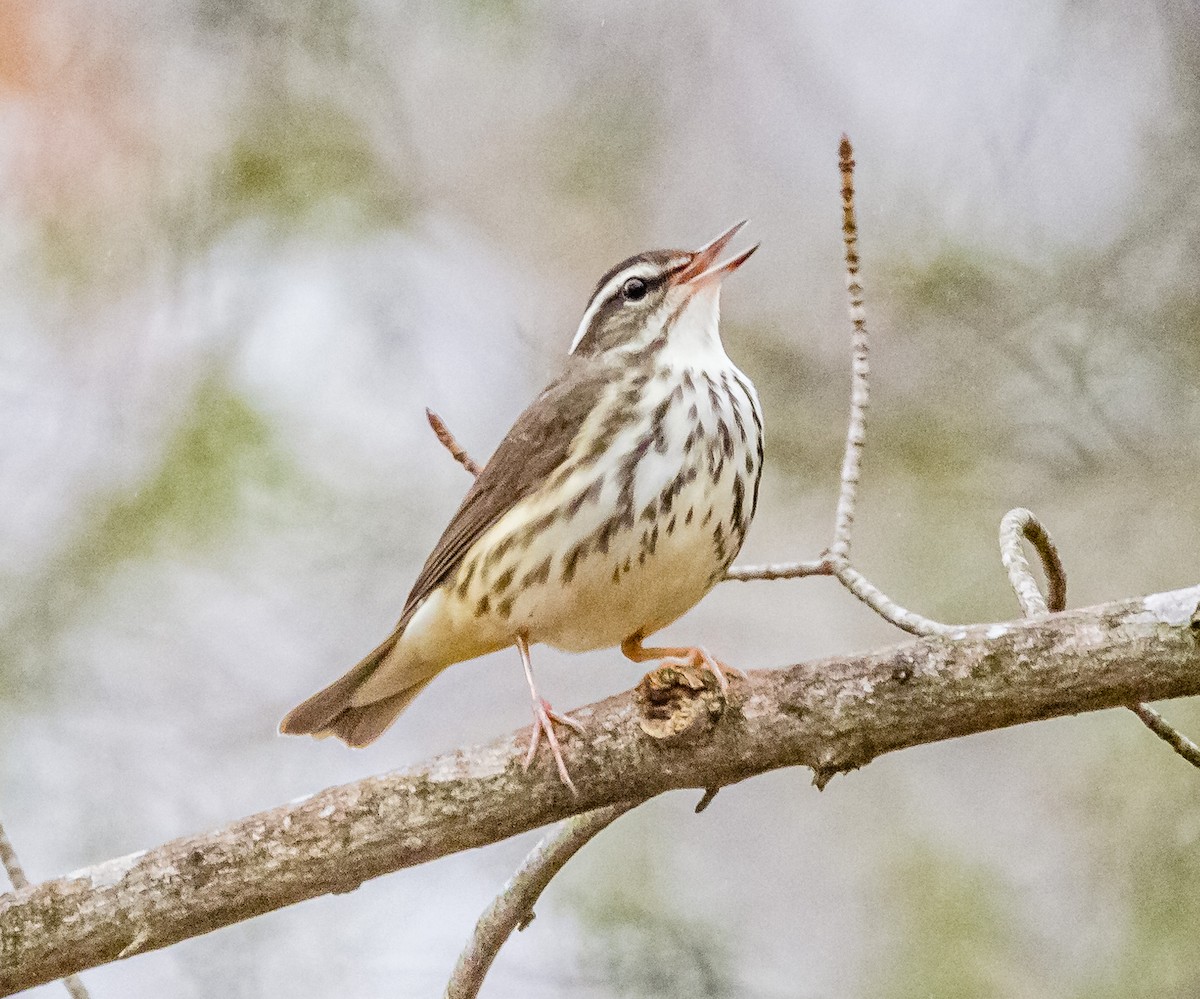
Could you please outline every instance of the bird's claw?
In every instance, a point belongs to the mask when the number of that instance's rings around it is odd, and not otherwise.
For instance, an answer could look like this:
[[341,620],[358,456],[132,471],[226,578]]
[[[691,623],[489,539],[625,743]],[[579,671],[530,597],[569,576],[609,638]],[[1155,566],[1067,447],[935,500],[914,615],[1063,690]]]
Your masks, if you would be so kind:
[[728,701],[729,691],[729,684],[726,673],[731,673],[744,681],[749,678],[744,671],[721,661],[712,656],[703,647],[695,647],[688,650],[685,656],[671,661],[686,668],[695,669],[711,674],[715,680],[718,688],[724,698]]
[[523,762],[523,770],[528,770],[536,756],[537,750],[544,735],[552,754],[562,783],[577,797],[578,793],[571,779],[561,752],[560,745],[553,724],[557,722],[581,734],[585,731],[583,725],[578,721],[554,710],[545,699],[539,697],[533,703],[534,720],[528,749]]

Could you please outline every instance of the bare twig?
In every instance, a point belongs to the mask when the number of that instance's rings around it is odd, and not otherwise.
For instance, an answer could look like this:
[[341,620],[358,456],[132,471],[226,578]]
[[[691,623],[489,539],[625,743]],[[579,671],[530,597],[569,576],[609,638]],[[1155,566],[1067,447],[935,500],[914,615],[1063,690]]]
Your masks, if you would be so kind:
[[834,539],[829,552],[836,562],[848,562],[866,428],[866,414],[869,403],[869,347],[862,288],[859,273],[853,175],[854,165],[852,145],[847,135],[843,135],[839,147],[839,164],[842,181],[843,229],[849,314],[852,326],[852,367],[851,402],[846,443],[840,479],[841,485],[835,516]]
[[902,630],[915,635],[953,634],[961,629],[922,616],[903,607],[884,593],[851,564],[850,552],[866,431],[870,395],[869,344],[859,258],[853,175],[854,165],[853,150],[849,137],[843,134],[839,147],[839,167],[842,181],[843,231],[852,353],[850,408],[841,470],[839,495],[835,512],[832,543],[821,558],[815,560],[731,567],[724,578],[737,581],[792,579],[813,576],[833,576],[857,598],[886,620]]
[[828,558],[817,560],[731,567],[726,574],[726,580],[743,581],[774,580],[800,578],[812,576],[834,576],[834,566]]
[[567,820],[550,832],[537,844],[479,920],[469,942],[460,955],[445,993],[446,999],[474,999],[500,948],[514,930],[522,930],[533,920],[535,904],[552,879],[574,854],[603,829],[633,807],[633,802],[599,808]]
[[13,887],[18,890],[28,887],[29,883],[12,844],[7,835],[2,823],[0,823],[0,860]]
[[438,440],[450,453],[453,458],[471,475],[476,477],[479,473],[480,468],[460,444],[439,416],[430,409],[426,408],[427,419]]
[[[853,178],[854,163],[852,146],[848,137],[843,134],[839,147],[839,167],[842,181],[843,229],[849,314],[852,327],[852,365],[850,410],[840,478],[839,496],[835,512],[833,540],[823,557],[815,560],[731,567],[724,578],[739,581],[792,579],[813,576],[838,576],[838,568],[848,564],[866,428],[866,414],[869,403],[869,341],[866,327],[863,291],[860,279]],[[861,597],[885,617],[879,607]]]
[[[1008,572],[1010,583],[1027,617],[1066,610],[1066,574],[1058,551],[1048,532],[1034,514],[1027,509],[1017,508],[1005,515],[1000,526],[1000,542],[1002,561]],[[1176,753],[1196,767],[1200,767],[1200,747],[1176,729],[1148,704],[1129,705],[1130,710],[1155,734],[1172,748]],[[1043,597],[1021,549],[1021,537],[1031,542],[1040,557],[1043,570],[1048,582],[1049,596]]]
[[[9,839],[2,823],[0,823],[0,861],[14,889],[19,891],[28,888],[30,884],[13,846]],[[90,999],[89,993],[80,978],[73,974],[61,978],[62,984],[72,999]]]
[[1148,728],[1174,749],[1179,755],[1196,767],[1200,767],[1200,746],[1182,734],[1169,723],[1155,710],[1145,703],[1130,706],[1130,708]]

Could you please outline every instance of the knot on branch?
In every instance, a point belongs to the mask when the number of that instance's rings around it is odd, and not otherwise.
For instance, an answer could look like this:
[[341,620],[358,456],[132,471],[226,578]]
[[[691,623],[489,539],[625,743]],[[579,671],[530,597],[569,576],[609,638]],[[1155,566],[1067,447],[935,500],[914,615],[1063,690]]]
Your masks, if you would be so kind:
[[697,669],[673,664],[663,666],[645,675],[635,690],[640,717],[639,724],[643,731],[652,738],[660,740],[696,739],[709,733],[724,711],[726,704],[713,675]]

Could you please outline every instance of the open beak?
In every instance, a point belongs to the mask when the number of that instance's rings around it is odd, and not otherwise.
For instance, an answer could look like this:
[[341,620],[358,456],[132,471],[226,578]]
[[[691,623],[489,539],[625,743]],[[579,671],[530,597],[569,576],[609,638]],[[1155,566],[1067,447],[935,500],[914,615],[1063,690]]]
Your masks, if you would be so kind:
[[713,264],[724,249],[745,224],[747,220],[741,220],[693,253],[690,261],[672,277],[672,283],[677,285],[686,284],[696,287],[714,281],[719,281],[739,267],[755,252],[760,244],[756,244],[739,254],[719,264]]

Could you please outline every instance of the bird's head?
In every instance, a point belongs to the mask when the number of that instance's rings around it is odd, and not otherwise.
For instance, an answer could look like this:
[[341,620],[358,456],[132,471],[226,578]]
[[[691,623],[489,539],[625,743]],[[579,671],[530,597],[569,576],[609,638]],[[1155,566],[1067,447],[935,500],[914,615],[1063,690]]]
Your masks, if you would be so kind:
[[589,357],[610,351],[635,352],[682,334],[717,337],[720,283],[756,251],[758,244],[720,263],[716,262],[723,249],[746,223],[742,220],[696,251],[660,250],[638,254],[617,265],[600,279],[585,311],[569,353]]

